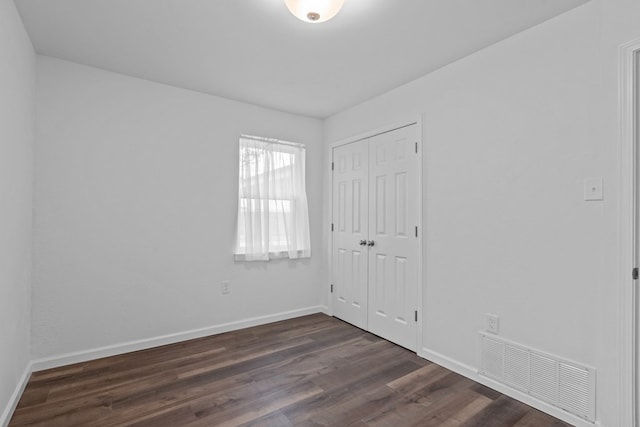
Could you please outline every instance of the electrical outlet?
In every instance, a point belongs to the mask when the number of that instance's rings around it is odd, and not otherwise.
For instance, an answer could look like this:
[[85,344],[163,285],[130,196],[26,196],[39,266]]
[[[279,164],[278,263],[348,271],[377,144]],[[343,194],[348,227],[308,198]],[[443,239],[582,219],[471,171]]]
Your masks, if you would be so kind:
[[599,201],[603,200],[603,178],[584,178],[584,201]]
[[496,315],[487,313],[485,316],[486,316],[486,331],[490,332],[491,333],[498,334],[499,332],[499,317]]
[[221,282],[221,294],[223,295],[227,295],[231,293],[231,286],[230,281],[226,280]]

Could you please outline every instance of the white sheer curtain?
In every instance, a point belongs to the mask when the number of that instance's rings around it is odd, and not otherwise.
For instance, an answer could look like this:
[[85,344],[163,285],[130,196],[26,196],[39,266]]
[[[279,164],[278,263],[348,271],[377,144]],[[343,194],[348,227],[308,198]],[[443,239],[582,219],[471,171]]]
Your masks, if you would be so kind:
[[274,258],[288,257],[292,259],[310,257],[310,238],[305,179],[305,145],[242,135],[239,141],[239,187],[237,233],[235,253],[236,260],[253,261],[262,261]]

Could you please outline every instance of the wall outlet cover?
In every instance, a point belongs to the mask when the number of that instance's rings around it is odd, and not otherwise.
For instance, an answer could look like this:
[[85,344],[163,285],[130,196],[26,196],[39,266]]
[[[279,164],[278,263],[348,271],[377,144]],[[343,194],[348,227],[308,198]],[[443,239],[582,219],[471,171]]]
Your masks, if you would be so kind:
[[488,313],[485,315],[486,321],[486,331],[494,334],[498,334],[499,332],[499,316],[492,314]]
[[221,284],[221,294],[223,295],[227,295],[231,293],[231,286],[230,281],[222,281]]
[[600,177],[596,178],[584,178],[584,201],[600,201],[604,199],[603,188],[603,178]]

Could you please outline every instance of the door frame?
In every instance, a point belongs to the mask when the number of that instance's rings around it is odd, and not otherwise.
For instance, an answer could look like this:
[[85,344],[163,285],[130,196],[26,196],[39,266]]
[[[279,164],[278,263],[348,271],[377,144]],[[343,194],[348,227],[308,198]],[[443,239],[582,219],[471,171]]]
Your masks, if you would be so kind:
[[[419,299],[416,345],[416,352],[419,353],[422,348],[422,338],[424,311],[423,296],[424,281],[423,270],[423,239],[425,228],[423,217],[423,150],[424,152],[423,137],[422,116],[420,116],[400,121],[354,135],[334,142],[330,144],[330,164],[334,162],[333,153],[335,148],[369,138],[401,128],[413,125],[416,125],[416,137],[418,145],[418,223],[419,231],[417,259],[421,262],[418,262],[418,301]],[[329,217],[328,262],[331,283],[333,283],[333,233],[330,228],[335,222],[333,215],[333,194],[334,176],[330,167],[329,169],[330,175],[329,183],[330,187],[329,196],[329,204],[330,208]],[[330,288],[328,291],[328,308],[329,314],[333,316],[333,296]]]
[[640,38],[622,45],[619,49],[619,101],[621,166],[620,219],[620,237],[621,243],[620,276],[621,349],[620,358],[620,391],[622,411],[621,425],[640,426],[640,409],[637,401],[640,396],[638,373],[640,366],[640,353],[637,340],[638,332],[637,320],[639,315],[637,280],[633,280],[631,273],[634,267],[640,267],[636,260],[639,254],[638,247],[640,243],[639,229],[638,192],[639,163],[638,165],[640,126],[638,101],[639,82]]

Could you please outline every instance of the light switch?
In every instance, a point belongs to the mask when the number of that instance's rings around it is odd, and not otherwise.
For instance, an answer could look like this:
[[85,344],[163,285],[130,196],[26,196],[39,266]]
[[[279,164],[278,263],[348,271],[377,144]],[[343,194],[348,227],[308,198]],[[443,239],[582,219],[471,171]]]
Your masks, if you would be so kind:
[[584,201],[598,201],[603,200],[603,178],[584,178]]

